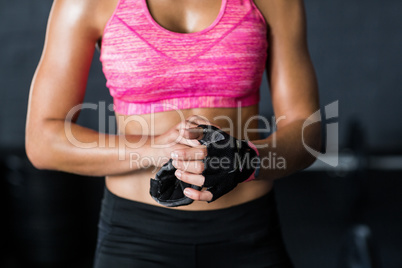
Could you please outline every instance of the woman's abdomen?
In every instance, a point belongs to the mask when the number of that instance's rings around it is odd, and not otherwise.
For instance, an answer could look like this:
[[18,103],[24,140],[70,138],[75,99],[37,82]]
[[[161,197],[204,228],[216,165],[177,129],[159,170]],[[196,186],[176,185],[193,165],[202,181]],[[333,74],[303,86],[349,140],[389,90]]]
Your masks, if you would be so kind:
[[[118,130],[120,134],[142,135],[146,135],[150,136],[162,134],[183,120],[193,115],[197,115],[202,117],[221,127],[225,131],[239,139],[258,140],[258,133],[249,130],[255,130],[258,126],[258,119],[250,120],[249,118],[258,114],[258,106],[248,106],[250,107],[230,108],[202,108],[164,112],[160,113],[130,116],[116,114]],[[154,167],[150,167],[146,169],[136,170],[128,174],[106,177],[106,186],[111,192],[120,197],[153,205],[160,206],[157,202],[153,200],[149,193],[150,185],[150,179],[153,178],[160,168]],[[207,210],[224,208],[244,203],[255,199],[262,196],[271,190],[272,186],[272,181],[268,179],[260,179],[255,181],[240,183],[235,189],[213,202],[209,203],[202,201],[197,201],[187,206],[178,207],[172,209],[197,210]]]

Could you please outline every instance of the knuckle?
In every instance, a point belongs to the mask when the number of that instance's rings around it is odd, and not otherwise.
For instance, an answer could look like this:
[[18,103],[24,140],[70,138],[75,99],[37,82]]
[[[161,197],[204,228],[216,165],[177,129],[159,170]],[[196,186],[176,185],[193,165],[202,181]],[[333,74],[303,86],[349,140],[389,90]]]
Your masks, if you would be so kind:
[[194,125],[196,124],[190,119],[188,119],[185,121],[184,128],[187,129],[193,126]]
[[200,118],[199,117],[198,115],[193,115],[195,114],[188,116],[187,119],[188,120],[196,118]]
[[203,155],[202,151],[198,149],[194,149],[194,155],[196,159],[200,159],[204,156]]
[[207,149],[205,145],[204,148],[203,147],[200,151],[203,158],[205,158],[207,155]]
[[197,179],[197,185],[202,186],[204,183],[204,178],[201,174],[201,176],[198,176]]
[[174,166],[177,170],[178,169],[182,170],[182,166],[180,161],[175,160],[174,162]]
[[199,201],[200,199],[200,193],[198,192],[194,193],[193,194],[193,198],[192,199]]
[[186,127],[187,126],[183,125],[184,126],[176,130],[179,135],[182,136],[186,133]]
[[197,161],[196,165],[195,166],[195,171],[198,173],[202,173],[204,169],[204,165],[201,161]]
[[201,169],[200,173],[202,173],[205,169],[205,163],[204,162],[200,162],[200,171]]
[[188,155],[187,150],[180,150],[178,153],[179,157],[186,158],[187,158]]
[[182,121],[178,124],[178,128],[181,128],[179,129],[184,128],[185,128],[186,124],[186,121]]
[[188,182],[189,178],[188,174],[185,172],[184,171],[181,175],[180,180],[182,180],[186,182]]

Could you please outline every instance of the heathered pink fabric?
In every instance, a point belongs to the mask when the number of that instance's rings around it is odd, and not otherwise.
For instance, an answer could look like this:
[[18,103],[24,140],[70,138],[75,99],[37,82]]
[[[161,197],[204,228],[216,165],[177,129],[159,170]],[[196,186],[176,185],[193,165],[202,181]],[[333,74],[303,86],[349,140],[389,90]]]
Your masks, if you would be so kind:
[[150,14],[145,0],[120,0],[112,16],[105,27],[102,42],[100,59],[110,92],[114,99],[114,108],[116,112],[127,115],[153,113],[172,110],[205,107],[234,107],[255,105],[259,102],[259,90],[267,56],[267,30],[266,23],[260,12],[251,0],[222,0],[221,8],[218,16],[210,26],[201,31],[193,33],[178,33],[170,31],[157,24]]

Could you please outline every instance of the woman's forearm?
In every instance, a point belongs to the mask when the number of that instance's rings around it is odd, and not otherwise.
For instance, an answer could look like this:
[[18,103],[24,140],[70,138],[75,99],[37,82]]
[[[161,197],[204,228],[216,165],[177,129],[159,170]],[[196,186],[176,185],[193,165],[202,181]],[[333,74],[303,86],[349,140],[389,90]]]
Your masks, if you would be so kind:
[[308,167],[317,159],[309,153],[305,148],[305,144],[316,151],[320,151],[321,145],[321,128],[319,123],[314,123],[303,129],[304,120],[297,120],[280,128],[273,134],[267,138],[262,140],[250,141],[256,145],[260,155],[261,165],[257,179],[267,179],[272,180],[286,176]]
[[28,157],[35,167],[41,169],[58,170],[82,175],[101,176],[122,174],[145,167],[150,165],[150,160],[152,156],[152,152],[148,136],[129,135],[111,135],[100,133],[73,123],[67,123],[63,120],[47,120],[42,123],[33,127],[31,125],[26,136],[26,149]]

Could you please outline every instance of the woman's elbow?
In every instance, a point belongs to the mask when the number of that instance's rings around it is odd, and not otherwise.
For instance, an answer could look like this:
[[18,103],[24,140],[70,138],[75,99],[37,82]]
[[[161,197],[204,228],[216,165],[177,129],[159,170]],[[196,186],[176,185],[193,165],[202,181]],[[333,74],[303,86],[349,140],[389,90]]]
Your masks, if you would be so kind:
[[43,156],[45,155],[40,147],[37,142],[33,141],[30,137],[26,137],[25,146],[26,156],[27,154],[28,159],[31,163],[36,169],[43,170],[50,169],[47,157]]
[[35,168],[41,170],[55,170],[54,164],[55,158],[52,154],[51,146],[52,142],[48,138],[44,131],[41,132],[39,136],[35,131],[28,132],[27,130],[25,140],[25,149],[28,159]]

